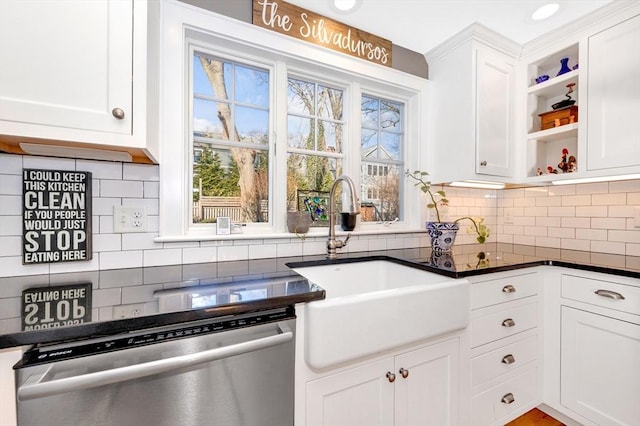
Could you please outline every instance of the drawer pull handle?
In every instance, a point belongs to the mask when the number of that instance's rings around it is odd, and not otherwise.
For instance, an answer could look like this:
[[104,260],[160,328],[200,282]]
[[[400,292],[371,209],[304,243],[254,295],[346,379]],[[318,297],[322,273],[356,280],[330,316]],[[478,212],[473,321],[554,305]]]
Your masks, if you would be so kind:
[[502,292],[507,293],[512,293],[516,292],[516,288],[512,285],[507,285],[503,287]]
[[386,375],[387,378],[390,383],[392,383],[394,382],[396,378],[395,374],[391,372],[387,372]]
[[509,354],[504,356],[501,362],[504,364],[509,365],[515,362],[515,359],[513,355],[511,354]]
[[508,318],[504,320],[503,319],[502,326],[508,328],[513,327],[516,325],[514,320],[510,318]]
[[402,378],[406,378],[405,379],[409,376],[409,371],[403,368],[402,367],[399,371],[400,375],[401,373]]
[[513,403],[515,400],[515,399],[512,393],[507,393],[502,397],[501,402],[508,405],[509,404]]
[[595,291],[595,294],[604,297],[617,300],[624,300],[625,298],[624,296],[617,292],[612,291],[608,290],[598,289],[600,290]]

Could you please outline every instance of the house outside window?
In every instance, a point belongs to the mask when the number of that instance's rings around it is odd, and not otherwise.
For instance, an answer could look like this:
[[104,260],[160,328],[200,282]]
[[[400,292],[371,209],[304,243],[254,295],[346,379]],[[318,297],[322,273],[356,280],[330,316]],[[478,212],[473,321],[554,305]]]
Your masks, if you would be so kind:
[[403,103],[373,96],[363,95],[361,103],[361,189],[362,221],[392,221],[397,218],[402,220],[402,199],[401,195],[403,186],[401,178],[404,167],[403,151],[404,139],[404,112],[405,108]]

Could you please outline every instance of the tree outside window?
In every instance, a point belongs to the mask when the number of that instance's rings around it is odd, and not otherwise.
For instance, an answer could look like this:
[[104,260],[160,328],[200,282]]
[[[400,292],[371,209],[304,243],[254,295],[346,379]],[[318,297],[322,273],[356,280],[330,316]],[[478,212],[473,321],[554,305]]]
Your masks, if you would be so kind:
[[269,202],[269,95],[270,73],[266,70],[196,52],[193,57],[192,67],[193,97],[193,222],[215,222],[218,216],[227,216],[237,222],[269,222],[268,206]]

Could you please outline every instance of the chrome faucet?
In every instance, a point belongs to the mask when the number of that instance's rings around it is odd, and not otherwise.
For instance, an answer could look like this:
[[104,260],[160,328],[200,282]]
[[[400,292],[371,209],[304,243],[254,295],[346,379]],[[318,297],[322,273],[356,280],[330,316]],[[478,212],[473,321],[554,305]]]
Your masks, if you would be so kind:
[[349,205],[348,213],[352,215],[356,215],[360,213],[360,209],[359,200],[356,194],[356,189],[352,180],[347,175],[341,175],[336,179],[331,188],[329,200],[329,209],[328,213],[329,219],[329,234],[327,244],[327,258],[332,259],[337,257],[336,249],[345,247],[350,237],[349,233],[344,241],[335,239],[335,225],[336,221],[335,212],[335,191],[339,183],[343,182],[347,183],[350,194],[351,201]]

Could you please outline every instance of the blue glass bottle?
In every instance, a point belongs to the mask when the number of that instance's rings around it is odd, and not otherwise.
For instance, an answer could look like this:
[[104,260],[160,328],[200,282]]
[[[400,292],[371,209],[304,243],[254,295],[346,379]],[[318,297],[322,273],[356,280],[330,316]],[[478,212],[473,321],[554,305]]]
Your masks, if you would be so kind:
[[556,76],[559,76],[563,74],[571,71],[571,70],[568,65],[568,62],[569,58],[562,58],[560,62],[561,62],[561,67],[559,71]]

